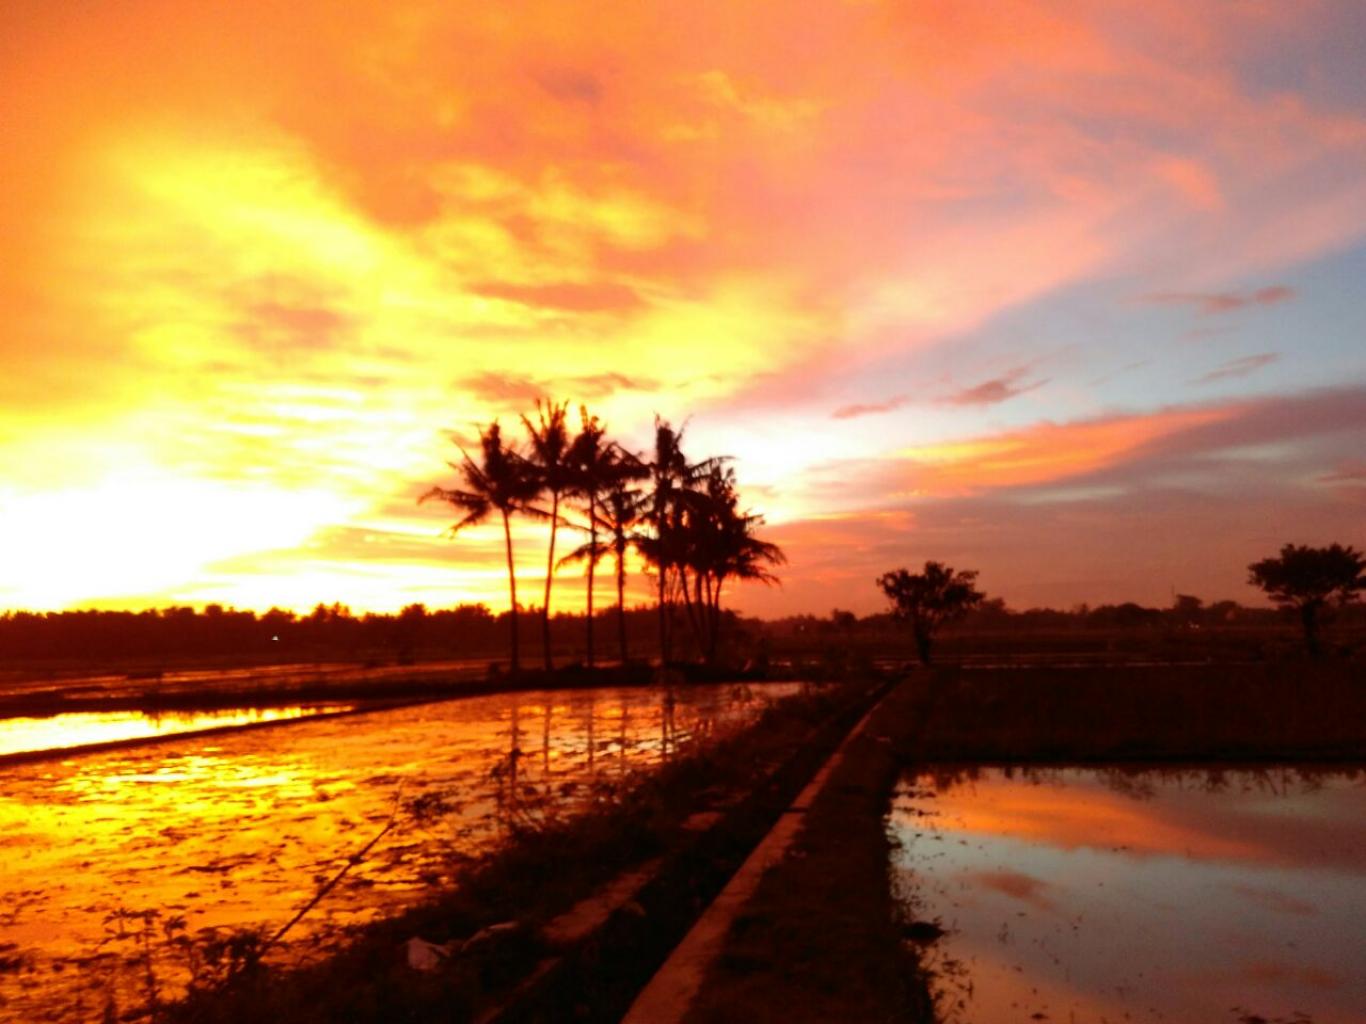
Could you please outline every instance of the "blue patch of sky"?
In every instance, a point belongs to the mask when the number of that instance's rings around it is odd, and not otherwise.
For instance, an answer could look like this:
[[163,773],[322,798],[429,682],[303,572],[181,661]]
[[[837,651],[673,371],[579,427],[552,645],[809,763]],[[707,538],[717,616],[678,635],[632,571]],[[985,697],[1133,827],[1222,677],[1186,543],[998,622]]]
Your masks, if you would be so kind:
[[[926,349],[896,355],[864,369],[838,390],[871,405],[897,395],[910,396],[902,411],[932,412],[936,438],[1009,429],[1046,419],[1060,422],[1120,412],[1136,412],[1245,397],[1263,397],[1366,382],[1366,305],[1361,302],[1361,282],[1366,280],[1366,244],[1288,270],[1230,281],[1211,291],[1246,296],[1260,289],[1283,285],[1294,290],[1292,298],[1271,304],[1252,304],[1223,313],[1202,312],[1198,303],[1146,301],[1144,287],[1131,278],[1088,281],[1007,310],[975,330],[945,339]],[[1004,379],[1014,370],[1013,387],[1026,388],[1040,380],[1047,383],[998,403],[956,405],[944,400],[991,380]]]

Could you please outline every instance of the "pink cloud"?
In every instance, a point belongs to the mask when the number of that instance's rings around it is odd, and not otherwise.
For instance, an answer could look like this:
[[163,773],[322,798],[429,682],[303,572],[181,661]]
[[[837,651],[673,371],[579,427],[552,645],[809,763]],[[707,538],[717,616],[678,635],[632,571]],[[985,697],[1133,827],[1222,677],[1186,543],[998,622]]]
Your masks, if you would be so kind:
[[942,401],[956,405],[987,405],[998,404],[1043,386],[1049,381],[1045,379],[1022,385],[1017,384],[1027,371],[1026,366],[1011,371],[1001,377],[992,379],[972,387],[966,388],[946,397]]
[[833,419],[849,419],[892,411],[904,407],[909,401],[908,396],[898,395],[881,402],[849,404],[836,409],[831,415]]
[[1288,301],[1296,296],[1296,290],[1286,285],[1272,285],[1247,292],[1199,293],[1170,292],[1149,294],[1142,297],[1144,301],[1161,304],[1191,305],[1197,307],[1202,315],[1226,313],[1250,307],[1274,305]]
[[1280,358],[1279,353],[1261,353],[1232,360],[1192,380],[1191,383],[1198,384],[1213,383],[1221,380],[1241,378],[1249,375],[1264,367],[1277,362]]

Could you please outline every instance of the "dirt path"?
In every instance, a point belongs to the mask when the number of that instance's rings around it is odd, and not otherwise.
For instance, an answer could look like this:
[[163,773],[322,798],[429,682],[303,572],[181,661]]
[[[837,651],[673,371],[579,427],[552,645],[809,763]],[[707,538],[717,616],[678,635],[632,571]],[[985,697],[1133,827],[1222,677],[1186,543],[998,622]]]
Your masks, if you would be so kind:
[[927,998],[915,979],[914,962],[904,951],[889,892],[888,841],[882,822],[883,805],[898,768],[891,739],[903,725],[910,697],[904,684],[888,695],[859,725],[733,881],[728,898],[724,893],[639,997],[626,1021],[656,1024],[734,1020],[753,1022],[929,1020]]

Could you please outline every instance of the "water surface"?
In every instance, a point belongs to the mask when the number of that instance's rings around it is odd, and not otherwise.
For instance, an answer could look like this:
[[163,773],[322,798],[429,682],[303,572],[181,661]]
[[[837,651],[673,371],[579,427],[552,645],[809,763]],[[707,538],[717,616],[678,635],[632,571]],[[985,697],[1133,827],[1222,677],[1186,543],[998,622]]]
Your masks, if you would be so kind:
[[888,824],[900,847],[894,858],[894,879],[913,920],[939,920],[948,934],[926,948],[942,1020],[968,1022],[1027,1021],[1314,1022],[1318,1024],[1361,1024],[1366,1012],[1366,772],[1297,769],[1131,770],[1084,768],[1016,770],[991,768],[910,774],[901,780]]
[[205,730],[292,719],[347,710],[351,705],[297,705],[280,707],[219,709],[203,711],[169,711],[156,713],[125,711],[67,713],[41,717],[19,717],[0,719],[0,757],[12,754],[66,749],[88,745],[149,738]]
[[[771,684],[751,688],[720,685],[681,688],[674,699],[658,688],[612,689],[493,695],[375,712],[310,719],[278,728],[188,737],[6,768],[0,776],[0,1021],[99,1019],[112,992],[122,1009],[136,1002],[138,977],[111,955],[137,952],[118,932],[142,911],[184,916],[189,934],[217,926],[279,927],[402,808],[421,798],[440,799],[441,813],[422,821],[408,816],[291,934],[286,959],[326,947],[346,928],[398,910],[449,878],[461,860],[495,848],[511,813],[572,812],[586,801],[594,786],[651,770],[672,752],[749,720],[770,700],[795,692],[797,685]],[[172,994],[185,975],[171,958],[162,957],[156,964],[160,980]]]

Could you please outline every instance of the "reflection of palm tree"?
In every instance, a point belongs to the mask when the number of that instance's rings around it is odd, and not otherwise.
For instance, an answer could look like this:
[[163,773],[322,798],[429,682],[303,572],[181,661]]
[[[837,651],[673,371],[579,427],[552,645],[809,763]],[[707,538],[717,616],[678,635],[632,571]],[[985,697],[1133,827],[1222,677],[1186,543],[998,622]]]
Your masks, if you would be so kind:
[[510,521],[512,514],[525,506],[536,492],[536,486],[528,472],[526,460],[514,447],[504,445],[499,424],[495,419],[480,435],[482,460],[478,463],[461,447],[462,462],[448,464],[462,476],[463,488],[449,489],[434,487],[422,495],[419,503],[435,498],[445,502],[464,515],[448,529],[453,536],[465,527],[481,523],[496,509],[501,515],[504,531],[510,595],[510,667],[513,672],[519,671],[518,609]]
[[568,402],[557,404],[538,399],[536,424],[523,414],[522,421],[529,435],[531,447],[531,459],[540,489],[550,494],[551,504],[549,512],[550,534],[542,618],[542,636],[544,652],[544,667],[548,671],[553,668],[550,640],[551,595],[555,562],[554,558],[561,497],[574,486],[574,468],[570,459],[570,441],[565,422]]

